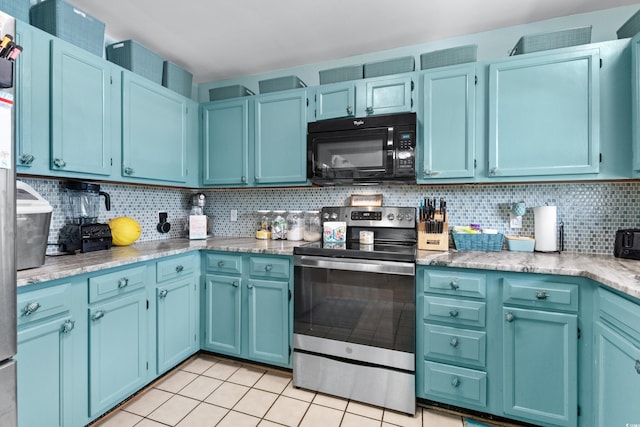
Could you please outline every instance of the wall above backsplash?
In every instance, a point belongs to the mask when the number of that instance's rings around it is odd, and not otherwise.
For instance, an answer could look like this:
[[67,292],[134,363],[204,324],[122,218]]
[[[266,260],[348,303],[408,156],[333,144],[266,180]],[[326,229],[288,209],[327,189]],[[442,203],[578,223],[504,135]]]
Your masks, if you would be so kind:
[[[203,190],[207,197],[206,213],[213,219],[213,236],[252,237],[256,221],[255,211],[259,209],[316,210],[324,206],[348,204],[351,194],[383,194],[385,206],[418,206],[419,200],[426,197],[447,199],[450,225],[467,225],[473,222],[506,234],[533,235],[535,226],[532,207],[547,204],[558,206],[558,220],[565,223],[565,251],[574,253],[612,254],[616,230],[622,228],[640,228],[640,181],[629,182],[479,185],[395,186],[365,187],[322,187]],[[101,189],[111,194],[112,211],[102,210],[99,217],[101,223],[118,216],[129,216],[136,219],[142,226],[141,241],[186,237],[185,226],[193,190],[114,184],[101,184]],[[20,177],[19,179],[34,187],[54,208],[50,230],[49,243],[57,242],[59,230],[64,223],[62,196],[63,181]],[[509,229],[509,214],[511,202],[524,201],[527,207],[523,220],[522,229]],[[168,212],[168,220],[172,225],[170,233],[162,234],[156,230],[159,211]],[[229,221],[232,208],[238,212],[237,221]],[[51,246],[48,253],[55,252],[56,247]]]

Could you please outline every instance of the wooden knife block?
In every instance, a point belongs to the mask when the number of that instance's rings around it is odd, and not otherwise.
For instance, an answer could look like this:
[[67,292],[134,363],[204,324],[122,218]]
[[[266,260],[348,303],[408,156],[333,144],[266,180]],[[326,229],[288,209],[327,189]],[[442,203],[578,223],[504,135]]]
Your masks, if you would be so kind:
[[[449,247],[449,242],[448,221],[444,221],[442,233],[426,233],[426,222],[418,222],[418,249],[425,250],[444,251],[448,251]],[[442,221],[442,215],[438,212],[436,212],[433,219]]]

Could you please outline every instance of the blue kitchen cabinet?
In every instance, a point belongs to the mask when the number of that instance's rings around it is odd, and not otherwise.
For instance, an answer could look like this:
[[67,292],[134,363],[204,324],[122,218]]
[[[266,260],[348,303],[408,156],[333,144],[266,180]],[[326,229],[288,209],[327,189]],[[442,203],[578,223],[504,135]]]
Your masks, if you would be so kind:
[[413,98],[412,98],[414,87],[413,74],[407,74],[370,78],[357,83],[356,94],[356,114],[358,117],[409,112],[413,110]]
[[142,387],[147,381],[147,302],[145,290],[147,279],[146,265],[139,265],[109,272],[89,278],[89,308],[87,314],[89,345],[89,416],[95,418]]
[[632,97],[632,133],[633,155],[633,161],[632,168],[634,177],[640,176],[640,33],[631,39],[632,72],[631,75]]
[[494,62],[489,65],[488,158],[487,177],[528,177],[597,174],[599,170],[600,144],[600,50],[593,48],[564,49],[561,53],[540,53],[517,56]]
[[307,184],[307,146],[306,142],[307,126],[307,89],[301,89],[256,96],[254,100],[254,170],[253,181],[255,185],[263,186],[268,185]]
[[49,110],[50,76],[49,72],[51,35],[20,21],[16,21],[16,43],[23,47],[23,51],[16,61],[15,87],[16,147],[16,169],[18,173],[28,174],[45,175],[49,173],[49,123],[50,119]]
[[250,100],[243,98],[214,102],[202,105],[202,122],[203,184],[207,186],[248,186],[252,181],[249,170],[249,110]]
[[57,174],[77,173],[89,177],[104,178],[112,174],[112,150],[114,138],[120,136],[113,124],[113,105],[112,66],[106,61],[75,46],[54,38],[51,43],[51,149],[50,168]]
[[356,87],[355,82],[343,82],[318,86],[315,90],[315,120],[322,120],[355,116],[356,110]]
[[205,349],[233,356],[241,356],[241,311],[243,283],[241,278],[236,276],[227,276],[207,274],[205,283],[206,295],[206,307],[203,345]]
[[143,77],[127,71],[122,71],[122,176],[147,180],[184,183],[187,179],[187,99],[182,96]]
[[419,135],[417,149],[417,183],[422,184],[450,178],[473,178],[475,173],[474,164],[475,156],[476,64],[468,66],[456,67],[451,69],[425,72],[421,77],[421,96],[418,129]]

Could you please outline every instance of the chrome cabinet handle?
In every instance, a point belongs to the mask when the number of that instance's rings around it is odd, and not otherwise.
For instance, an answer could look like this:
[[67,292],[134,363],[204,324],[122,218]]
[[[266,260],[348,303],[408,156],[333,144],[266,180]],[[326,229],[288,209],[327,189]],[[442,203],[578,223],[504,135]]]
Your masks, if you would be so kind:
[[118,288],[121,289],[122,289],[128,286],[128,278],[124,277],[118,280]]
[[23,154],[20,158],[21,163],[25,165],[29,165],[30,164],[35,160],[35,156],[31,154]]
[[636,360],[635,367],[636,372],[639,374],[640,374],[640,360]]
[[265,267],[265,271],[268,272],[270,272],[271,271],[273,267],[272,268],[272,264],[267,264]]
[[353,115],[353,107],[351,106],[347,106],[346,111],[348,115]]
[[451,382],[452,387],[456,388],[460,386],[461,382],[459,378],[458,377],[454,377]]
[[129,167],[125,167],[124,169],[124,173],[128,175],[133,175],[135,172],[133,168]]
[[459,343],[459,341],[458,339],[454,337],[450,342],[450,345],[455,348],[458,347]]
[[451,317],[455,317],[454,318],[459,316],[459,314],[458,310],[451,310],[449,313]]
[[373,111],[373,107],[366,107],[365,111],[366,111],[367,114],[373,114],[374,110]]
[[168,294],[168,290],[164,289],[160,291],[158,296],[159,296],[160,299],[164,299],[167,295]]
[[75,322],[70,320],[67,320],[61,325],[60,332],[66,334],[70,332],[74,329],[75,325]]
[[181,273],[184,269],[184,266],[180,265],[177,265],[175,269],[177,273]]
[[55,158],[53,162],[54,166],[58,167],[59,168],[63,168],[66,166],[66,162],[62,159],[58,158]]
[[255,182],[259,182],[260,181],[260,177],[258,176],[254,176],[254,180]]
[[242,176],[241,178],[241,182],[244,183],[248,182],[247,181],[247,177],[246,176]]
[[28,304],[24,307],[23,312],[24,316],[28,316],[32,314],[38,310],[41,306],[38,302],[33,302]]
[[537,291],[535,297],[539,300],[545,300],[550,296],[544,291]]
[[459,288],[459,285],[456,280],[452,280],[450,283],[450,285],[451,289],[456,290],[460,289]]
[[251,283],[249,283],[247,287],[249,288],[247,289],[253,289],[254,287],[255,286]]
[[224,261],[220,260],[217,264],[218,268],[223,268],[224,264]]
[[240,284],[236,281],[234,281],[230,284],[232,284],[232,286],[237,288],[239,285]]
[[492,176],[496,176],[498,173],[498,169],[495,167],[494,167],[489,170],[489,175]]
[[509,312],[505,314],[505,320],[508,322],[513,322],[515,319],[515,315],[513,313]]
[[102,318],[106,314],[104,310],[98,310],[91,316],[91,320],[94,321],[96,321]]

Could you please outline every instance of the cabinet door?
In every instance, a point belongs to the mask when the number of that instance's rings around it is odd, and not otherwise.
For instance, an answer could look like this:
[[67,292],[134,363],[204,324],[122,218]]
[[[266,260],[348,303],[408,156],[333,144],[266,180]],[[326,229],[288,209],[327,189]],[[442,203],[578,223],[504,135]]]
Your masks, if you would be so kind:
[[249,181],[249,99],[235,99],[233,100],[207,104],[202,107],[203,163],[203,185],[247,185]]
[[[74,322],[69,315],[35,326],[27,328],[18,332],[17,377],[18,418],[22,427],[55,426],[68,426],[72,425],[71,411],[74,404],[72,397],[72,384],[71,379],[73,371],[72,344],[74,337]],[[76,395],[77,399],[83,398]]]
[[89,335],[89,357],[90,369],[89,378],[90,400],[89,416],[95,416],[105,411],[143,386],[147,378],[146,366],[147,362],[146,311],[146,300],[144,291],[136,291],[100,304],[94,304],[88,311]]
[[632,132],[633,161],[633,172],[640,172],[640,33],[631,39],[632,65],[632,76],[631,80],[632,86]]
[[56,171],[75,172],[92,175],[111,175],[111,156],[112,132],[117,132],[112,130],[111,115],[111,68],[104,60],[81,49],[58,40],[52,40],[51,91],[51,169]]
[[248,290],[248,317],[249,359],[257,361],[285,365],[289,363],[289,295],[288,281],[274,281],[250,279],[247,286]]
[[144,78],[128,72],[123,72],[122,82],[123,86],[122,101],[122,124],[123,128],[122,141],[123,152],[122,165],[122,176],[174,182],[185,182],[187,174],[186,168],[187,144],[187,102],[185,98]]
[[241,277],[210,275],[206,275],[206,323],[204,327],[205,338],[204,345],[207,350],[215,351],[231,355],[240,356],[241,350],[241,306],[242,282]]
[[489,156],[488,173],[489,177],[583,174],[597,173],[599,169],[599,53],[597,49],[582,49],[571,52],[517,57],[490,64],[489,121]]
[[475,65],[452,70],[425,73],[422,78],[422,112],[423,121],[421,127],[422,138],[418,138],[418,153],[420,165],[417,172],[418,183],[427,182],[432,179],[474,177],[475,135]]
[[578,405],[577,400],[577,315],[503,307],[503,409],[506,415],[524,418],[530,421],[561,426],[576,426]]
[[192,276],[188,278],[158,287],[156,291],[157,317],[157,373],[159,374],[173,367],[196,351],[197,338],[196,333],[196,285]]
[[355,85],[351,82],[326,85],[321,85],[316,88],[316,119],[321,120],[344,117],[355,116]]
[[254,180],[257,184],[306,183],[306,163],[307,99],[305,90],[296,90],[256,97],[255,104],[255,151]]
[[595,390],[593,403],[595,408],[596,426],[629,426],[640,421],[640,407],[637,403],[637,398],[640,394],[640,348],[601,322],[597,322],[595,329]]
[[411,76],[397,77],[393,77],[377,78],[366,81],[365,85],[366,101],[364,114],[369,115],[391,114],[411,111],[413,106],[412,93],[414,84]]
[[16,25],[16,42],[23,47],[23,51],[16,61],[16,101],[15,105],[16,117],[16,164],[18,173],[39,174],[46,174],[49,170],[49,142],[50,138],[49,129],[50,52],[50,44],[51,36],[17,20]]

